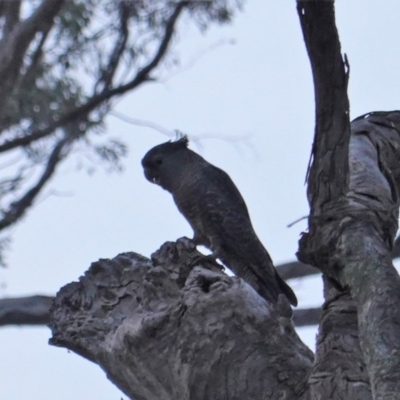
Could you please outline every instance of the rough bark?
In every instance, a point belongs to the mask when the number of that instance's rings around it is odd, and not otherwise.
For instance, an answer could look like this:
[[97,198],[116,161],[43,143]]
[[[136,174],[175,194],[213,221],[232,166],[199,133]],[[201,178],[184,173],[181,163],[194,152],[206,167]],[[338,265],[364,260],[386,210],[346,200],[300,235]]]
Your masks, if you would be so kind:
[[369,380],[360,346],[357,322],[357,310],[348,292],[339,292],[328,278],[324,277],[325,295],[326,300],[323,306],[317,338],[315,361],[309,381],[310,389],[310,400],[328,399],[333,400],[354,399],[367,400],[372,399]]
[[[43,296],[38,295],[34,296],[17,298],[8,298],[0,299],[0,326],[13,325],[47,325],[49,321],[48,311],[50,307],[53,296]],[[297,261],[285,263],[277,266],[280,276],[285,280],[304,277],[320,273],[319,269]],[[314,308],[297,308],[293,310],[293,322],[296,327],[315,325],[319,324],[322,310],[319,306]],[[400,257],[400,237],[396,237],[392,255],[393,260]],[[39,314],[36,310],[42,310]]]
[[[6,298],[0,299],[0,326],[15,325],[21,326],[24,325],[48,325],[50,321],[49,318],[49,310],[53,300],[54,296],[47,296],[35,295],[35,296],[11,298]],[[321,308],[317,307],[315,308],[293,309],[293,322],[296,327],[300,327],[318,324],[321,316]]]
[[[400,111],[390,113],[372,113],[353,122],[354,132],[350,145],[350,189],[348,195],[348,217],[342,217],[341,224],[328,239],[334,239],[337,244],[337,254],[334,268],[339,282],[349,288],[357,306],[361,346],[370,376],[374,398],[388,399],[398,395],[400,391],[400,317],[399,313],[400,303],[400,278],[392,263],[391,252],[395,234],[397,230],[400,180]],[[331,226],[324,227],[328,235],[332,231]]]
[[306,46],[312,69],[314,85],[316,112],[316,122],[312,153],[312,168],[309,168],[308,193],[309,200],[312,205],[313,217],[321,216],[322,211],[326,212],[326,205],[331,203],[333,198],[338,201],[342,200],[347,190],[348,182],[348,150],[350,134],[349,109],[349,104],[347,96],[347,84],[348,78],[341,52],[338,34],[335,23],[334,1],[312,0],[314,1],[298,1],[298,12]]
[[[399,165],[400,133],[400,112],[374,113],[353,120],[351,138],[349,129],[346,62],[342,60],[339,41],[334,21],[333,2],[317,1],[298,1],[298,10],[313,73],[316,98],[316,127],[313,152],[313,159],[309,174],[308,193],[311,210],[309,221],[309,233],[304,234],[300,242],[299,257],[301,261],[317,267],[348,295],[341,300],[350,308],[353,301],[357,311],[359,346],[353,333],[352,352],[346,351],[348,347],[347,335],[337,335],[335,347],[343,349],[333,356],[321,347],[329,347],[329,335],[323,335],[317,349],[320,368],[318,376],[319,384],[312,394],[314,398],[333,398],[354,399],[352,393],[358,393],[360,387],[366,388],[362,374],[354,381],[348,381],[353,388],[340,385],[324,387],[325,374],[342,372],[350,365],[363,367],[360,359],[364,360],[369,377],[373,399],[395,399],[400,391],[400,279],[391,262],[391,255],[398,218],[400,171]],[[336,331],[344,314],[340,312],[332,316],[331,330]]]
[[51,311],[52,344],[65,347],[98,364],[106,371],[108,378],[130,397],[137,400],[216,399],[304,399],[313,359],[312,353],[299,339],[290,320],[280,317],[276,309],[239,278],[227,276],[212,264],[194,266],[199,254],[188,240],[181,239],[174,243],[166,243],[152,257],[152,261],[134,253],[124,253],[111,260],[101,260],[93,264],[79,281],[66,286],[58,293]]
[[[280,276],[285,280],[299,278],[301,278],[312,275],[320,274],[320,270],[310,265],[303,263],[299,261],[293,261],[281,264],[276,267],[278,271]],[[398,236],[395,241],[392,251],[392,261],[400,257],[400,236]]]

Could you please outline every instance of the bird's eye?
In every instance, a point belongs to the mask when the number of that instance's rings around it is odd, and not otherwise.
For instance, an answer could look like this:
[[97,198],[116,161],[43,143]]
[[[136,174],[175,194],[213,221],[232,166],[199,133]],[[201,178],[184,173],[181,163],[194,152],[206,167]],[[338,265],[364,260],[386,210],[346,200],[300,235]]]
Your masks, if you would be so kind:
[[162,162],[162,158],[156,158],[155,161],[156,165],[162,165],[163,161]]

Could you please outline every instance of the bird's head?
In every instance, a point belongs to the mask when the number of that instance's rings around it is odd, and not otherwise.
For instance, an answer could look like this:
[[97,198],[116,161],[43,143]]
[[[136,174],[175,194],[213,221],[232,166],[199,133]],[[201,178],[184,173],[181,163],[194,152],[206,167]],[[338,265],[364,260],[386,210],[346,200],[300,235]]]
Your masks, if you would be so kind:
[[144,169],[144,174],[147,180],[164,188],[165,190],[172,191],[173,187],[185,166],[192,152],[187,148],[188,144],[188,138],[183,136],[177,140],[172,142],[170,141],[156,146],[148,151],[142,160],[142,165]]

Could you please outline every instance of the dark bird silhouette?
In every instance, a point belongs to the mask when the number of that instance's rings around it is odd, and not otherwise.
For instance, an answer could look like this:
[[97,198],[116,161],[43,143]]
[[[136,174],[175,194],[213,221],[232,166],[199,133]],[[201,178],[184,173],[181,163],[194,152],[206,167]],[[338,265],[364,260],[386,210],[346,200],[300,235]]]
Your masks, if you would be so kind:
[[158,185],[171,193],[179,210],[189,222],[194,232],[193,242],[197,245],[203,245],[212,250],[214,258],[218,258],[238,276],[245,280],[265,299],[276,303],[280,293],[284,293],[292,305],[297,306],[297,299],[293,291],[280,277],[274,267],[271,258],[254,231],[246,205],[240,193],[227,173],[209,163],[199,155],[188,148],[188,140],[185,136],[176,141],[164,143],[157,146],[148,151],[142,161],[145,176],[149,181]]

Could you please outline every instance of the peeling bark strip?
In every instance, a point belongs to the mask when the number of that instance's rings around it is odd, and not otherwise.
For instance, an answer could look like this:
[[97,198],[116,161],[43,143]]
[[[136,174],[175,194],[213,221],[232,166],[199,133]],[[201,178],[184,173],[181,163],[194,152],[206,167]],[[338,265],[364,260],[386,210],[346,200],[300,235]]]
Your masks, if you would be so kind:
[[326,205],[334,201],[340,201],[347,192],[348,178],[348,148],[350,135],[349,106],[347,95],[348,71],[346,73],[346,64],[342,57],[338,34],[335,23],[334,1],[316,0],[298,1],[297,8],[306,46],[310,60],[313,76],[316,106],[316,123],[312,154],[312,164],[309,170],[308,197],[312,207],[312,216],[318,215],[326,211]]
[[[313,151],[313,160],[309,175],[308,192],[311,209],[309,221],[309,233],[302,236],[298,256],[301,261],[313,265],[332,278],[352,295],[347,299],[349,308],[353,300],[357,310],[360,346],[369,376],[373,399],[394,399],[400,396],[400,279],[391,262],[391,253],[397,228],[400,184],[400,111],[371,113],[353,121],[351,139],[348,118],[347,78],[340,52],[340,45],[334,21],[333,1],[298,1],[299,15],[312,68],[316,95],[316,127]],[[356,363],[360,358],[356,351],[349,354],[344,351],[333,358],[320,347],[328,345],[326,341],[318,341],[317,359],[326,364],[324,374],[335,367],[339,370],[349,363]],[[331,330],[339,333],[340,313],[331,317]],[[320,398],[321,392],[315,391],[312,398]],[[345,390],[340,398],[351,398]]]
[[299,399],[303,398],[313,359],[312,353],[299,339],[289,319],[279,317],[274,307],[263,299],[248,285],[238,278],[227,276],[213,264],[199,265],[193,268],[192,264],[200,255],[187,240],[181,239],[174,243],[166,243],[152,257],[152,261],[134,253],[124,253],[111,260],[102,260],[93,264],[79,282],[71,283],[60,290],[51,309],[51,327],[53,334],[51,344],[67,348],[100,365],[111,381],[129,396],[137,400],[189,400]]

